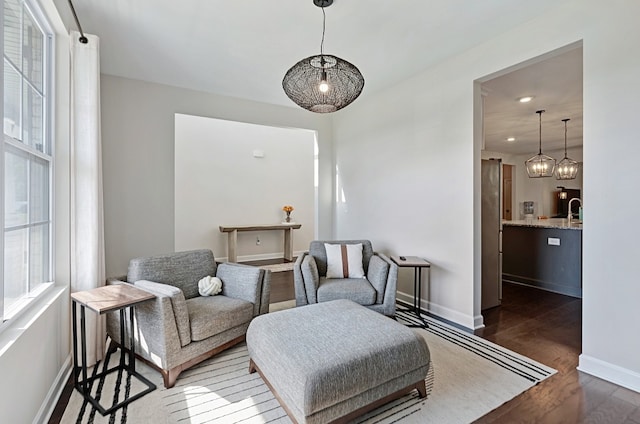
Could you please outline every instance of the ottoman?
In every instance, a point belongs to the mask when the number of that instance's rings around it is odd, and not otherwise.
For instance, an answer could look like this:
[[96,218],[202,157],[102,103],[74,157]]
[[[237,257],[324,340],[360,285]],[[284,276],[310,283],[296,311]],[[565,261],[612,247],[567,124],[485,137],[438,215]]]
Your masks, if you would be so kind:
[[425,380],[430,360],[430,354],[425,340],[410,329],[387,317],[348,300],[335,300],[259,316],[253,319],[246,333],[246,338],[250,359],[249,371],[259,373],[294,423],[312,423],[347,422],[416,388],[421,398],[426,396]]

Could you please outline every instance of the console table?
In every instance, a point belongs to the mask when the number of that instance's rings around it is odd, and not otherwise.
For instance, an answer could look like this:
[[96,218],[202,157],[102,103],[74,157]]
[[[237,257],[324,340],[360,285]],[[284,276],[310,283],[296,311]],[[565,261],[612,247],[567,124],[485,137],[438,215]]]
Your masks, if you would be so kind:
[[[72,306],[73,340],[73,356],[74,364],[73,368],[74,386],[86,400],[92,404],[103,416],[107,415],[154,390],[156,386],[135,370],[134,311],[135,305],[154,299],[155,295],[127,284],[109,285],[85,291],[71,293]],[[121,348],[121,355],[118,365],[105,370],[107,363],[101,372],[88,376],[87,363],[87,346],[85,322],[85,308],[89,308],[100,315],[113,311],[119,311],[120,315]],[[99,401],[99,396],[95,397],[90,392],[95,381],[101,381],[108,373],[126,371],[131,376],[135,377],[146,386],[144,390],[117,403],[115,399],[112,407],[104,408]],[[126,344],[125,329],[125,308],[130,308],[130,342],[129,349],[124,348]],[[80,305],[80,315],[81,357],[78,356],[76,307]],[[128,362],[124,359],[128,355]],[[96,370],[99,364],[95,364]]]
[[275,230],[284,231],[284,259],[288,261],[293,261],[293,255],[292,230],[301,228],[301,224],[285,223],[281,224],[257,225],[233,226],[219,226],[220,231],[228,233],[228,262],[237,262],[237,236],[238,232],[253,231],[271,231]]

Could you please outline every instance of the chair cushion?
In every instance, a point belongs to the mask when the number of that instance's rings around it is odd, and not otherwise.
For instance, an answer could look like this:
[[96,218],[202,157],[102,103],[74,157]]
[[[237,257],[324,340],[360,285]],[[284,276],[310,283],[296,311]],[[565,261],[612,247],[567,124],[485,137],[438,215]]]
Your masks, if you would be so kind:
[[242,300],[228,297],[221,295],[216,296],[198,297],[186,300],[189,315],[191,330],[191,339],[194,341],[200,341],[237,326],[250,322],[253,317],[253,303]]
[[129,264],[127,281],[131,283],[141,280],[147,280],[174,286],[182,290],[186,299],[190,299],[199,296],[198,287],[199,280],[209,275],[216,276],[216,264],[211,250],[203,249],[139,258],[132,259]]
[[317,298],[318,302],[323,302],[341,299],[347,299],[365,306],[374,304],[376,301],[376,291],[373,287],[367,280],[362,278],[354,279],[349,278],[345,279],[329,279],[321,277],[319,287],[317,293]]
[[325,243],[325,249],[327,257],[327,267],[326,278],[364,278],[362,247],[362,243],[352,244],[335,244]]

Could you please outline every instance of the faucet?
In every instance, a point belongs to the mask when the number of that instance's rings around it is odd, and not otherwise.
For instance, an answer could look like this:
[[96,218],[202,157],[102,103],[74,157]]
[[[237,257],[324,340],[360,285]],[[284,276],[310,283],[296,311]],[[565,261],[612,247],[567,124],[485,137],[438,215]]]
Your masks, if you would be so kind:
[[572,218],[572,203],[575,199],[576,200],[581,203],[581,199],[579,198],[573,198],[569,201],[568,206],[568,214],[567,219],[570,221]]

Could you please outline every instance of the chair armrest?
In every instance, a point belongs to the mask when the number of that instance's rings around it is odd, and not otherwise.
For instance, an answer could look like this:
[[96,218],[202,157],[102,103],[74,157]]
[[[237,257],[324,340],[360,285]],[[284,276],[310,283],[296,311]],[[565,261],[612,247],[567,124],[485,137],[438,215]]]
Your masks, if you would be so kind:
[[[185,298],[183,292],[177,287],[166,284],[154,282],[146,280],[141,280],[134,283],[134,286],[154,294],[156,298],[169,300],[169,303],[165,302],[160,302],[156,308],[148,308],[149,315],[138,313],[138,323],[139,327],[151,327],[157,325],[157,320],[164,315],[173,316],[174,321],[177,328],[181,346],[184,347],[191,342],[191,333],[189,315]],[[170,305],[172,314],[165,314],[165,309]],[[136,310],[141,310],[142,303]]]
[[298,257],[294,266],[294,286],[296,298],[296,306],[317,303],[317,291],[319,284],[319,275],[316,261],[314,257],[306,253],[303,253]]
[[[171,368],[179,363],[175,357],[181,350],[181,344],[176,321],[171,300],[166,294],[155,292],[150,288],[139,286],[145,290],[153,293],[157,298],[136,305],[135,310],[136,352],[165,370]],[[107,331],[111,338],[122,345],[124,343],[120,338],[120,313],[111,311],[107,316]],[[125,281],[109,278],[106,284],[131,284]],[[129,331],[129,326],[125,324],[125,335],[128,345]],[[127,308],[125,319],[129,320],[129,312]]]
[[381,253],[374,252],[374,255],[371,257],[368,268],[367,278],[374,288],[376,289],[377,295],[376,303],[381,304],[386,304],[389,302],[395,304],[395,300],[397,284],[397,265],[390,260],[387,256]]
[[244,300],[254,304],[254,316],[264,313],[268,311],[268,307],[270,292],[271,271],[252,266],[233,263],[221,263],[217,269],[216,276],[222,280],[222,295],[233,298]]

